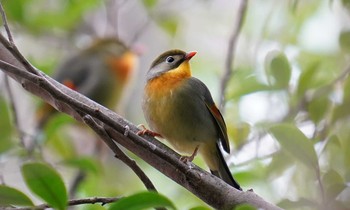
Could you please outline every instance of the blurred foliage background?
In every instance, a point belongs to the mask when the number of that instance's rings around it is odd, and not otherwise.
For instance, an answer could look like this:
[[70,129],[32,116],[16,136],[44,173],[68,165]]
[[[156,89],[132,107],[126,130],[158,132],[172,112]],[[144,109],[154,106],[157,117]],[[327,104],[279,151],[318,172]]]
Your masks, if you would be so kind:
[[[252,189],[263,198],[287,209],[350,209],[350,79],[348,75],[350,71],[350,1],[346,0],[273,0],[261,1],[253,0],[249,2],[234,58],[234,72],[225,95],[227,101],[224,114],[233,148],[227,159],[234,176],[244,189]],[[131,1],[75,0],[4,0],[3,4],[17,45],[24,54],[37,68],[51,75],[60,63],[88,45],[96,38],[107,37],[117,37],[130,48],[139,53],[139,64],[123,101],[118,105],[117,112],[135,124],[145,123],[141,109],[142,88],[149,65],[158,54],[171,48],[199,51],[192,61],[193,75],[205,82],[211,91],[215,100],[219,99],[220,78],[223,74],[229,36],[234,26],[239,1],[219,0],[160,1],[156,0]],[[75,124],[68,116],[58,115],[49,121],[40,135],[35,134],[35,111],[41,100],[24,92],[18,84],[11,83],[19,122],[18,129],[13,123],[13,110],[10,105],[7,89],[1,72],[0,117],[0,181],[27,194],[37,203],[41,203],[36,197],[32,196],[22,180],[21,165],[31,160],[44,161],[55,167],[63,179],[67,189],[71,189],[79,174],[83,176],[73,193],[72,197],[103,196],[126,196],[145,190],[142,184],[128,167],[114,158],[111,152],[103,146],[97,154],[94,150],[96,138],[93,133]],[[160,193],[166,196],[180,209],[187,209],[198,206],[207,206],[203,202],[152,168],[137,157],[130,154],[153,181]],[[36,149],[29,154],[26,147],[33,139],[39,142]],[[98,205],[87,205],[78,208],[87,209],[105,209]],[[194,162],[202,167],[206,167],[199,157]]]

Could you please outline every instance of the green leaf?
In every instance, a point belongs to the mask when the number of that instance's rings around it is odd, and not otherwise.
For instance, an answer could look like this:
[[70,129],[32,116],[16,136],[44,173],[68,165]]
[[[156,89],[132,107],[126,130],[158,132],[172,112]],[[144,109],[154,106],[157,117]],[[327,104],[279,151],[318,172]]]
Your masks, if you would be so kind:
[[322,178],[322,183],[324,184],[325,194],[326,192],[326,197],[328,201],[332,201],[345,189],[346,185],[343,179],[339,173],[332,169],[328,171],[327,172]]
[[0,145],[0,154],[12,148],[13,144],[12,140],[13,130],[13,126],[10,119],[9,107],[8,107],[6,102],[1,96],[0,99],[0,132],[1,136]]
[[270,51],[266,57],[265,62],[265,69],[269,83],[274,86],[278,88],[288,88],[290,79],[291,77],[291,67],[287,58],[283,52],[277,51]]
[[256,210],[257,208],[248,204],[243,204],[239,205],[235,208],[233,209],[236,210]]
[[[263,84],[260,83],[255,76],[249,76],[245,78],[238,78],[234,77],[232,82],[230,82],[230,85],[228,91],[228,98],[231,99],[238,99],[242,96],[256,92],[261,91],[267,91],[272,90],[274,89],[270,86]],[[240,85],[243,84],[245,85]]]
[[35,33],[39,33],[47,31],[56,31],[52,29],[71,29],[81,22],[80,21],[84,15],[84,14],[101,5],[102,1],[100,0],[77,0],[61,1],[57,1],[49,3],[45,0],[36,0],[35,2],[36,6],[33,8],[34,0],[17,0],[15,1],[4,1],[5,10],[8,15],[10,21],[15,21],[20,24],[22,28],[26,28],[30,32]]
[[172,209],[176,209],[173,203],[167,198],[166,197],[155,192],[140,192],[142,193],[135,194],[121,199],[116,202],[110,206],[109,210],[138,210],[155,207],[167,207]]
[[316,124],[322,120],[327,112],[328,107],[329,109],[330,102],[328,98],[328,94],[325,92],[320,96],[315,97],[308,103],[307,108],[307,110],[312,121],[316,123]]
[[312,143],[298,128],[293,125],[289,124],[280,124],[270,127],[269,131],[272,135],[280,144],[283,149],[288,152],[296,159],[300,161],[308,167],[311,167],[315,169],[319,168],[317,155],[314,148]]
[[61,157],[68,158],[75,157],[77,153],[75,149],[76,149],[74,144],[71,138],[67,132],[63,132],[61,131],[65,129],[65,126],[70,125],[75,121],[69,116],[65,114],[59,113],[58,113],[51,117],[51,118],[47,123],[44,128],[45,132],[46,135],[42,135],[41,138],[45,138],[40,141],[47,143],[46,144],[46,146],[50,148],[54,151],[58,153]]
[[19,206],[32,206],[34,205],[32,201],[23,193],[19,191],[18,190],[4,185],[0,185],[0,206],[8,206],[12,205]]
[[212,209],[207,207],[201,206],[197,206],[199,207],[195,207],[188,209],[191,210],[210,210]]
[[158,2],[158,0],[142,0],[143,5],[148,9],[153,9],[156,5]]
[[88,157],[77,157],[79,158],[74,158],[68,159],[63,162],[64,164],[78,168],[84,171],[87,171],[92,172],[95,174],[99,174],[99,173],[102,169],[101,170],[98,163],[94,158]]
[[15,1],[4,1],[3,4],[7,16],[10,21],[16,21],[21,22],[25,20],[25,7],[32,1],[28,0],[17,0]]
[[178,27],[178,19],[172,18],[166,18],[159,21],[159,23],[160,27],[165,31],[172,37],[174,37],[176,34]]
[[348,9],[350,9],[350,0],[342,0],[341,3],[342,1],[343,6],[347,8]]
[[267,167],[266,172],[267,172],[267,176],[273,179],[276,178],[283,176],[283,173],[290,167],[296,163],[290,158],[290,156],[283,150],[282,150],[275,154],[274,154],[270,163]]
[[345,82],[343,88],[343,96],[342,103],[338,105],[336,105],[333,111],[332,119],[332,123],[333,123],[338,120],[348,117],[350,114],[350,108],[349,110],[350,102],[350,77],[348,77]]
[[341,48],[344,52],[350,53],[350,31],[343,31],[339,36],[339,44]]
[[66,208],[68,196],[67,198],[67,192],[63,181],[57,171],[51,167],[45,164],[41,163],[27,163],[22,166],[22,174],[27,185],[32,192],[41,198],[46,202],[52,207],[56,209],[63,210]]
[[239,123],[227,123],[227,126],[228,134],[231,138],[234,143],[236,149],[240,147],[247,141],[249,133],[250,133],[250,126],[248,123],[244,123],[243,122]]

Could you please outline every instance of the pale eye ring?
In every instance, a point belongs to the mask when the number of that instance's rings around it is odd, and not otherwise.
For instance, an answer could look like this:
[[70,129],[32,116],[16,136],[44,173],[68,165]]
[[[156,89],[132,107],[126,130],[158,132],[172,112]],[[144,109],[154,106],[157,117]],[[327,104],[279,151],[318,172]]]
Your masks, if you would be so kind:
[[168,63],[171,63],[175,60],[172,56],[168,56],[166,59],[167,64]]

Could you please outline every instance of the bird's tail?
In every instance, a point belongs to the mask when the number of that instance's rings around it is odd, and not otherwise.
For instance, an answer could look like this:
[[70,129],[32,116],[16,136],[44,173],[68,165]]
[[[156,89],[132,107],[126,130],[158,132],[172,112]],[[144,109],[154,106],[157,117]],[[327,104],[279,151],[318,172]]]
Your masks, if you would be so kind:
[[218,171],[211,171],[212,174],[220,178],[233,187],[237,189],[242,191],[242,189],[238,183],[233,177],[227,165],[222,153],[218,144],[217,142],[216,144],[217,154],[219,159],[218,164],[219,164],[218,169]]

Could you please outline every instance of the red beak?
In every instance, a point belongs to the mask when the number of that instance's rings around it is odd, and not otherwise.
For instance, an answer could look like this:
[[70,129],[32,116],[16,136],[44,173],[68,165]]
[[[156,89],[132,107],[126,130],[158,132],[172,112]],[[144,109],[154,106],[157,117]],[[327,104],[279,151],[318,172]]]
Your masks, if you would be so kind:
[[193,52],[186,53],[185,58],[186,60],[190,60],[193,56],[195,56],[197,52],[195,51],[191,51]]

